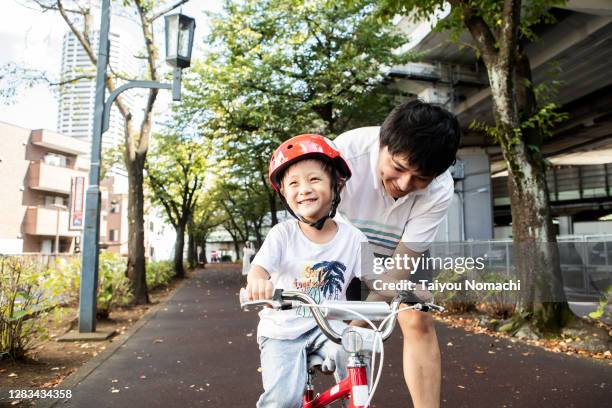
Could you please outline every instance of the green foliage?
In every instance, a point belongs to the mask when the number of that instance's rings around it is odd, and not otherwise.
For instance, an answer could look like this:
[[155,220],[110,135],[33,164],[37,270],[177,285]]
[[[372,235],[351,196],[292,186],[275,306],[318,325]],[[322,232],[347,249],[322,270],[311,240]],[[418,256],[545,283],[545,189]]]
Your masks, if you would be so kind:
[[0,359],[5,356],[15,359],[23,358],[26,354],[37,342],[45,340],[49,334],[45,323],[50,312],[56,307],[57,303],[40,290],[39,283],[44,277],[44,273],[39,270],[34,263],[23,258],[0,256]]
[[[447,290],[434,293],[435,302],[443,305],[450,313],[461,313],[473,311],[475,310],[478,299],[473,292],[453,290]],[[441,283],[462,283],[466,278],[464,274],[460,274],[451,269],[441,271],[435,278]]]
[[[129,281],[125,274],[126,265],[124,258],[117,254],[103,250],[99,257],[99,274],[97,300],[97,315],[103,317],[108,316],[112,307],[127,305],[132,299],[129,286]],[[61,305],[78,305],[80,290],[80,277],[81,260],[79,256],[68,260],[57,260],[55,266],[46,272],[44,282],[41,283],[41,288]]]
[[[331,137],[350,127],[379,124],[393,104],[393,96],[383,84],[385,68],[408,61],[408,55],[393,53],[406,39],[394,32],[389,22],[378,21],[374,17],[376,1],[364,0],[347,5],[321,0],[305,2],[294,0],[249,0],[241,2],[226,2],[222,13],[211,16],[212,29],[207,41],[211,47],[205,58],[194,63],[193,74],[187,76],[184,85],[184,101],[178,109],[178,115],[189,119],[189,123],[197,123],[200,135],[211,140],[218,159],[217,175],[225,183],[220,188],[222,192],[234,191],[236,185],[245,188],[245,198],[237,198],[235,203],[254,202],[250,214],[244,214],[253,231],[259,221],[262,208],[271,211],[275,195],[267,181],[268,159],[279,143],[296,134],[316,131]],[[222,198],[228,207],[234,205],[224,193]],[[245,234],[244,219],[236,222]],[[241,207],[231,213],[241,213]]]
[[162,206],[170,223],[176,228],[180,225],[184,227],[195,206],[200,195],[200,190],[205,181],[210,153],[208,141],[204,139],[194,138],[178,134],[166,128],[165,134],[156,134],[152,142],[146,167],[149,185],[151,189],[153,202]]
[[[465,19],[472,17],[481,18],[486,24],[497,39],[504,24],[504,0],[457,0],[453,5],[447,18],[439,20],[434,28],[438,31],[450,31],[452,40],[456,41],[465,29]],[[396,14],[407,15],[415,21],[428,20],[433,14],[441,14],[449,4],[443,0],[381,0],[381,6],[379,10],[379,14],[388,18]],[[564,5],[567,0],[537,0],[522,2],[519,34],[533,42],[537,37],[532,28],[539,23],[551,24],[556,21],[554,17],[550,12],[551,7]]]
[[604,298],[599,302],[597,310],[593,312],[589,313],[589,317],[596,319],[600,319],[604,316],[606,312],[606,308],[612,303],[612,286],[609,286],[606,290],[604,294]]
[[154,289],[158,287],[167,285],[171,280],[174,275],[173,265],[172,261],[168,260],[164,260],[162,261],[151,261],[147,262],[146,277],[147,282],[147,286],[150,290]]
[[[450,312],[461,313],[473,311],[477,309],[491,317],[496,318],[506,318],[514,313],[516,301],[516,297],[511,291],[485,290],[466,290],[462,285],[462,290],[445,290],[442,292],[435,293],[435,299],[446,307]],[[475,282],[492,283],[506,283],[511,279],[498,273],[483,270],[479,271],[471,269],[462,274],[457,273],[453,270],[444,270],[435,278],[441,283],[462,283],[466,280],[474,280]]]
[[127,305],[131,300],[130,284],[128,279],[125,274],[126,266],[125,260],[119,255],[108,251],[100,252],[99,267],[98,294],[97,295],[97,312],[99,316],[107,317],[112,307]]

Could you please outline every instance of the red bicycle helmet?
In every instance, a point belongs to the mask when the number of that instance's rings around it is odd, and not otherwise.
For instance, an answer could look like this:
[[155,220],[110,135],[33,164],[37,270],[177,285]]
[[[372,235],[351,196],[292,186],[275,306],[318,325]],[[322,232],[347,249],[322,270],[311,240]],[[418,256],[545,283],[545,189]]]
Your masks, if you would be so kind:
[[346,181],[351,177],[351,172],[348,165],[330,140],[320,135],[314,134],[303,134],[294,137],[282,143],[275,151],[272,156],[269,166],[269,177],[272,187],[280,194],[280,181],[278,176],[288,167],[295,162],[309,158],[322,158],[330,161],[338,172],[339,176]]

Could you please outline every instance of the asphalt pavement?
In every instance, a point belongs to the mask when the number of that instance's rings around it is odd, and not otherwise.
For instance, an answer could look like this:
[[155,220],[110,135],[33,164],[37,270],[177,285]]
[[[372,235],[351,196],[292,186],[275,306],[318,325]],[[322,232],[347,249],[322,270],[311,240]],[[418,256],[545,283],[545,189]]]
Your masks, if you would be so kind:
[[[54,407],[127,407],[131,408],[168,407],[253,407],[261,391],[258,348],[256,342],[257,314],[239,311],[238,294],[241,277],[238,269],[218,270],[211,267],[195,272],[164,304],[160,305],[122,345],[99,361],[94,369],[76,376],[80,382],[72,387],[72,398],[58,401]],[[612,366],[606,362],[598,362],[546,351],[519,343],[496,339],[437,324],[437,330],[443,362],[442,407],[609,407],[612,400]],[[385,366],[373,407],[412,407],[402,374],[401,351],[401,331],[397,330],[385,346]],[[317,378],[317,384],[331,384],[331,376]]]

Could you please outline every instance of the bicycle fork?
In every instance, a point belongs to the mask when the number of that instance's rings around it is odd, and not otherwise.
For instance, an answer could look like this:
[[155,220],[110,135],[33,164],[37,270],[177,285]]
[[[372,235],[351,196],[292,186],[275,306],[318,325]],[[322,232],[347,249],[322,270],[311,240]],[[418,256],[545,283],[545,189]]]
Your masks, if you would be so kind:
[[363,356],[358,353],[350,353],[347,363],[348,376],[334,386],[327,390],[322,394],[315,396],[312,381],[313,370],[309,368],[303,399],[303,408],[322,408],[327,406],[333,402],[341,399],[343,407],[350,408],[369,408],[366,405],[368,399],[369,387],[367,381],[366,362]]

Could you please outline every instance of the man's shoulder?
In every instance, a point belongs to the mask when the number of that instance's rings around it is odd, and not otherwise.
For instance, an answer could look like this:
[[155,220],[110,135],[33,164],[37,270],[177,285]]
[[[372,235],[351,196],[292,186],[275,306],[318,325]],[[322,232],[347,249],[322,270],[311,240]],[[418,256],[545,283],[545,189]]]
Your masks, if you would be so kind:
[[431,186],[430,192],[437,196],[441,198],[447,198],[453,195],[454,191],[454,181],[450,169],[447,169],[446,171],[434,179]]
[[379,133],[380,127],[376,126],[371,127],[364,127],[351,130],[341,134],[333,141],[345,159],[350,160],[366,154],[370,152],[373,146],[377,144],[379,137]]

